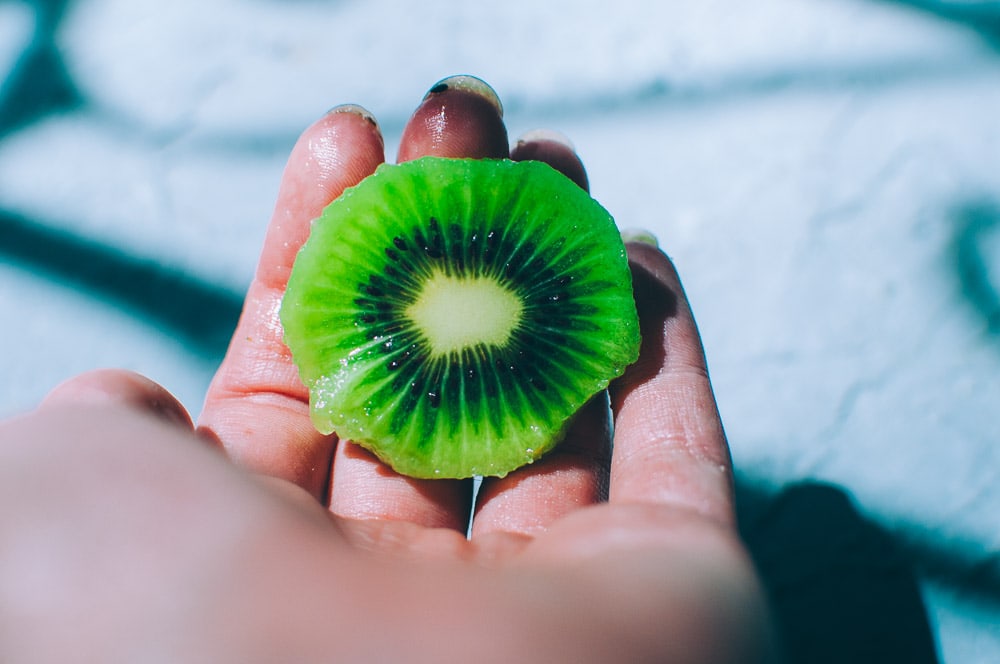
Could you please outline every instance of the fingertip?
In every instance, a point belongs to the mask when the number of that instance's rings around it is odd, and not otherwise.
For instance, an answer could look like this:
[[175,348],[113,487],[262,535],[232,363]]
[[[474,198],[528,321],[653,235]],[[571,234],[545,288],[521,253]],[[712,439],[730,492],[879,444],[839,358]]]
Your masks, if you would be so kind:
[[[670,343],[675,346],[682,341],[684,348],[697,347],[700,356],[701,342],[676,268],[672,260],[656,245],[645,239],[639,240],[629,239],[625,243],[630,268],[632,273],[633,291],[640,323],[643,345],[640,355],[640,362],[647,355],[656,355],[658,363],[662,362],[662,348],[664,343]],[[665,326],[669,324],[675,336],[679,330],[684,333],[681,339],[665,338]]]
[[327,112],[326,116],[333,116],[341,114],[352,114],[363,119],[376,130],[380,133],[380,129],[377,120],[373,114],[364,107],[360,105],[352,103],[345,103],[334,106]]
[[319,183],[322,190],[324,182],[330,184],[326,197],[330,200],[340,195],[344,189],[359,182],[373,172],[384,160],[384,138],[375,116],[363,106],[349,103],[335,106],[303,133],[303,138],[308,137],[308,154],[321,170]]
[[495,91],[480,79],[469,76],[451,76],[432,86],[407,123],[401,138],[397,160],[402,162],[429,155],[445,157],[490,158],[503,158],[508,156],[508,136],[502,117],[502,107]]
[[627,241],[625,245],[632,276],[633,294],[638,315],[641,335],[641,344],[638,358],[610,387],[613,409],[618,413],[629,395],[636,389],[679,362],[682,356],[686,366],[696,359],[703,359],[700,339],[693,318],[687,309],[685,296],[677,273],[672,261],[662,250],[644,241]]
[[626,243],[633,279],[633,285],[642,338],[639,358],[611,387],[615,432],[610,501],[680,505],[728,524],[732,519],[732,468],[727,441],[713,392],[700,335],[675,266],[667,255],[647,240]]
[[164,387],[140,374],[128,370],[112,369],[99,369],[75,376],[56,386],[43,400],[38,408],[43,409],[65,404],[121,405],[150,414],[189,430],[193,429],[192,419],[182,404]]
[[491,105],[497,116],[503,118],[503,106],[494,88],[478,77],[469,75],[453,75],[440,80],[429,89],[424,98],[424,102],[434,96],[449,91],[461,91],[478,96]]
[[621,232],[634,278],[637,273],[648,275],[651,281],[650,285],[659,284],[659,290],[666,288],[680,292],[680,279],[672,259],[660,248],[658,241],[652,233],[648,231],[633,229],[626,229]]
[[274,212],[258,266],[257,278],[268,287],[283,289],[289,272],[299,249],[308,237],[312,222],[330,202],[341,195],[345,189],[358,183],[373,172],[384,160],[384,144],[382,134],[373,116],[361,106],[345,104],[333,108],[304,131],[292,149],[283,173]]
[[365,108],[356,104],[343,104],[334,107],[304,131],[294,147],[288,161],[282,184],[286,184],[290,177],[303,182],[316,189],[315,198],[303,200],[311,205],[310,212],[317,213],[347,188],[356,184],[369,175],[385,160],[384,141],[381,130],[374,116]]
[[532,160],[546,163],[565,175],[585,191],[589,191],[589,182],[585,168],[572,143],[565,135],[551,130],[543,129],[537,129],[525,133],[520,136],[511,152],[511,158],[516,161],[525,161]]

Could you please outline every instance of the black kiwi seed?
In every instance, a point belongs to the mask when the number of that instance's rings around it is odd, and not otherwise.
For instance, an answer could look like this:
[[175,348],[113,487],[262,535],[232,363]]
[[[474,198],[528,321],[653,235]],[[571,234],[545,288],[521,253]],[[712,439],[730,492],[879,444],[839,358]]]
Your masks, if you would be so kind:
[[418,244],[422,244],[425,253],[432,258],[437,259],[443,257],[443,244],[438,220],[432,216],[429,220],[429,237]]
[[466,248],[463,241],[463,230],[458,224],[452,223],[448,225],[448,239],[451,249],[451,257],[455,259],[462,259]]

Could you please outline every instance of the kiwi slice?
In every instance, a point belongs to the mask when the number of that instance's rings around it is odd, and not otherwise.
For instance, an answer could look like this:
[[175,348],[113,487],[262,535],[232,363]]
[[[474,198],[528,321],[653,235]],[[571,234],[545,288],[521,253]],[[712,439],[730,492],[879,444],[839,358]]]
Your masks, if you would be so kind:
[[330,204],[315,222],[292,270],[280,312],[287,344],[310,395],[311,418],[317,429],[363,445],[402,474],[424,478],[459,478],[477,475],[503,475],[540,457],[558,443],[572,415],[638,357],[639,329],[624,246],[612,217],[590,195],[545,163],[426,157],[398,165],[385,165]]

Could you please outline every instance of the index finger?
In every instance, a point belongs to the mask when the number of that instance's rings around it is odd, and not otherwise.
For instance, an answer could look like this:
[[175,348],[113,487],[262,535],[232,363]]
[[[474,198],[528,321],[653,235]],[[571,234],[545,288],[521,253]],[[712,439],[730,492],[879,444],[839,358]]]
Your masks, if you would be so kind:
[[309,419],[309,397],[283,341],[283,330],[279,318],[280,304],[296,254],[308,236],[312,221],[330,201],[374,171],[384,159],[383,139],[371,115],[357,106],[339,106],[304,131],[293,149],[284,172],[273,217],[268,228],[258,267],[246,298],[243,312],[226,356],[210,386],[199,422],[199,430],[217,439],[233,459],[247,469],[294,482],[323,501],[336,437],[319,434]]
[[639,358],[611,388],[615,430],[609,502],[669,504],[687,508],[725,523],[733,523],[732,469],[729,450],[709,378],[704,352],[693,316],[673,263],[654,246],[644,243],[628,243],[627,248],[633,272],[633,284],[643,340]]

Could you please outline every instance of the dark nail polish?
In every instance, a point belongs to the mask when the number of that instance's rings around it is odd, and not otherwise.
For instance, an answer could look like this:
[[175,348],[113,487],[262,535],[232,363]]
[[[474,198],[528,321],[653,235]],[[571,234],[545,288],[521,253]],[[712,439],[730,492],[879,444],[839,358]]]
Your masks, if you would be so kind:
[[503,114],[502,105],[495,90],[484,81],[476,77],[467,75],[454,75],[441,80],[431,87],[424,99],[449,91],[461,91],[476,95],[489,103],[501,118]]

